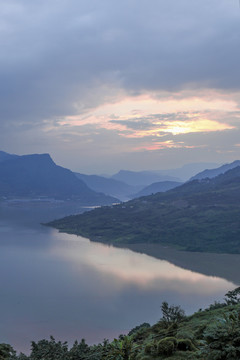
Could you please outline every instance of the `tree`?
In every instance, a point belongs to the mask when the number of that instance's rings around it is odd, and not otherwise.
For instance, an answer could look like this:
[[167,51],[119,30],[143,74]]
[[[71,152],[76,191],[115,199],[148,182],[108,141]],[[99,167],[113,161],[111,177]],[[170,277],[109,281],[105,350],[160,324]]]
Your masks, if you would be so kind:
[[79,344],[78,341],[75,341],[72,348],[70,349],[69,354],[69,358],[72,360],[86,359],[86,355],[89,351],[89,347],[86,342],[83,338]]
[[124,336],[124,338],[120,340],[114,339],[114,341],[110,344],[111,346],[109,349],[109,353],[106,358],[108,360],[129,360],[133,359],[135,350],[136,350],[136,346],[133,343],[132,339],[128,336]]
[[163,301],[161,306],[162,316],[161,320],[159,320],[167,325],[169,325],[172,323],[177,323],[181,321],[185,318],[185,313],[183,309],[179,306],[175,306],[173,305],[169,306],[169,304],[165,301]]
[[237,287],[237,288],[233,290],[226,293],[225,296],[225,300],[228,305],[235,305],[239,303],[240,301],[240,287]]
[[44,339],[39,341],[36,344],[33,340],[32,345],[32,351],[30,357],[31,360],[62,360],[66,360],[68,353],[68,347],[67,342],[61,343],[63,342],[56,342],[54,338],[55,337],[50,336],[50,341]]
[[7,360],[11,358],[14,358],[16,354],[15,350],[13,349],[11,345],[3,343],[1,344],[0,345],[0,360]]

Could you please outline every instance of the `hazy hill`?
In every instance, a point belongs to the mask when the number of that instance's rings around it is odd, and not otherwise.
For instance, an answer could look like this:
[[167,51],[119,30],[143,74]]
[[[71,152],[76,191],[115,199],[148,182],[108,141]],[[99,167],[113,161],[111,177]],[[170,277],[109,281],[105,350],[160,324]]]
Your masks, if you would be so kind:
[[157,172],[163,175],[167,175],[179,178],[180,179],[185,182],[186,181],[196,174],[206,169],[210,169],[214,168],[219,167],[219,164],[213,163],[206,163],[201,162],[199,163],[192,163],[186,164],[179,168],[174,169],[160,170]]
[[121,170],[116,174],[112,176],[112,180],[113,179],[124,182],[130,185],[134,186],[138,185],[142,186],[146,186],[151,184],[155,182],[164,181],[179,181],[181,180],[177,178],[172,176],[167,175],[167,174],[163,175],[160,173],[152,171],[141,171],[137,172],[133,171]]
[[130,185],[137,185],[146,186],[150,185],[155,182],[172,181],[182,182],[188,180],[192,176],[207,168],[211,169],[217,167],[217,163],[189,163],[191,164],[186,164],[179,168],[173,169],[160,170],[150,171],[135,171],[121,170],[116,174],[112,175],[112,179],[118,180],[126,183]]
[[232,169],[238,166],[240,166],[240,160],[237,160],[229,164],[226,164],[214,169],[207,169],[197,174],[190,179],[191,180],[201,179],[208,178],[212,178],[224,173],[227,171]]
[[77,173],[74,174],[80,179],[85,182],[88,187],[95,191],[104,193],[105,194],[116,197],[121,200],[126,200],[132,197],[129,196],[140,189],[138,186],[132,186],[120,181],[110,178],[106,178],[102,176],[96,175],[88,175]]
[[199,180],[194,180],[167,192],[139,198],[116,206],[100,208],[84,214],[65,218],[49,224],[63,231],[82,235],[96,241],[121,244],[128,243],[158,243],[166,245],[173,245],[178,248],[193,251],[240,253],[240,167],[237,167],[213,179]]
[[21,156],[0,162],[0,196],[11,197],[34,197],[42,196],[61,199],[67,199],[69,198],[83,202],[85,204],[110,204],[117,201],[115,199],[95,192],[87,187],[85,183],[79,179],[69,170],[56,165],[48,154],[34,154]]
[[132,198],[135,198],[148,195],[155,194],[158,192],[164,192],[174,188],[181,185],[183,183],[179,182],[169,181],[164,181],[162,182],[157,182],[150,185],[144,188],[140,191],[132,196]]

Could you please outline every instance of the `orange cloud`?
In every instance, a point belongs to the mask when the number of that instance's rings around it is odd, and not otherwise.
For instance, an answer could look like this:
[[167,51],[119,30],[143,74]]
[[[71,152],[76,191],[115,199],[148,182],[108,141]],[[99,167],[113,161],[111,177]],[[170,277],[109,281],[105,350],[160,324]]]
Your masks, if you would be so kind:
[[221,123],[213,120],[197,118],[198,119],[182,122],[178,121],[174,122],[166,122],[165,124],[166,128],[161,131],[166,132],[168,132],[173,134],[174,135],[186,133],[203,132],[221,131],[235,128],[225,123]]
[[[182,92],[174,94],[146,94],[133,97],[123,97],[118,101],[114,103],[108,103],[101,105],[82,114],[71,116],[67,116],[58,120],[58,126],[61,128],[83,136],[89,125],[89,132],[101,129],[113,131],[119,137],[127,139],[134,139],[134,145],[131,149],[137,151],[143,149],[150,151],[167,148],[190,148],[194,147],[171,140],[158,142],[157,140],[168,135],[176,135],[196,133],[205,133],[229,130],[234,129],[237,122],[232,120],[239,116],[239,109],[236,97],[231,98],[230,95],[207,90],[208,92],[200,92],[193,95]],[[139,138],[138,146],[135,145]],[[144,138],[148,143],[144,144]]]
[[175,142],[172,140],[166,140],[168,141],[160,142],[156,142],[152,144],[140,145],[142,146],[136,147],[133,149],[136,151],[140,151],[144,150],[151,151],[163,149],[174,148],[197,148],[200,146],[190,146],[183,143],[185,142]]

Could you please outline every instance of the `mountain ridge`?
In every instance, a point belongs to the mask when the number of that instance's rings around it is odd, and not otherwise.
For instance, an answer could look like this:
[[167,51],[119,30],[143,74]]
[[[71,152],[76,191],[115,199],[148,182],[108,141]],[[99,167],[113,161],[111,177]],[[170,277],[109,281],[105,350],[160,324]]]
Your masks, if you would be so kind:
[[110,178],[117,180],[122,181],[130,185],[134,185],[147,186],[155,182],[160,181],[181,181],[178,178],[164,174],[165,175],[160,174],[156,171],[147,171],[149,170],[139,171],[121,170],[117,173],[115,174]]
[[231,163],[228,163],[216,168],[212,169],[206,169],[203,171],[198,173],[194,176],[190,178],[190,181],[194,180],[198,180],[206,178],[212,178],[224,173],[227,171],[232,169],[238,166],[240,166],[240,160],[236,160]]
[[142,187],[130,185],[121,181],[111,178],[107,178],[103,176],[97,175],[87,175],[79,173],[75,173],[75,175],[86,183],[88,187],[95,191],[104,193],[104,194],[116,197],[123,201],[128,200],[132,197],[130,195],[142,188]]
[[152,183],[153,184],[149,185],[133,195],[132,198],[135,198],[149,195],[154,194],[158,192],[165,192],[174,188],[178,186],[182,185],[182,182],[170,181],[164,181],[160,182]]
[[54,162],[49,154],[32,154],[28,155],[23,155],[0,162],[0,196],[5,197],[51,197],[59,199],[70,199],[81,201],[85,204],[92,204],[96,205],[103,204],[111,204],[119,200],[96,192],[88,188],[86,184],[75,176],[70,170],[57,165]]
[[17,156],[19,155],[11,154],[7,153],[3,151],[0,151],[0,162],[6,161],[12,159],[19,157]]
[[112,244],[143,243],[157,243],[167,246],[173,246],[179,249],[190,251],[198,251],[228,253],[240,253],[240,166],[226,172],[226,173],[212,179],[194,180],[169,191],[139,198],[115,206],[96,209],[85,214],[67,217],[48,224],[62,231],[77,234],[93,240]]

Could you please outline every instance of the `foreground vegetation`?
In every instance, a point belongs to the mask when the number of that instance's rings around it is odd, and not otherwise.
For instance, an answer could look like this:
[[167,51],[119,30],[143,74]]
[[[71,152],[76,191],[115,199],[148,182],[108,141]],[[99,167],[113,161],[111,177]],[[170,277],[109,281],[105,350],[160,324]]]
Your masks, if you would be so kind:
[[65,232],[80,235],[95,241],[113,244],[142,243],[158,243],[164,245],[171,245],[183,250],[222,253],[240,253],[240,166],[213,179],[195,180],[167,192],[139,198],[126,203],[108,207],[98,208],[80,215],[66,217],[47,224]]
[[84,339],[79,342],[76,341],[73,346],[69,349],[67,343],[58,342],[52,337],[48,340],[41,340],[38,342],[32,342],[30,357],[23,354],[17,355],[13,348],[9,345],[5,344],[0,344],[0,360],[156,360],[160,359],[179,360],[185,359],[194,360],[233,360],[240,359],[240,287],[232,291],[229,291],[225,296],[225,301],[221,303],[216,302],[204,310],[200,310],[191,316],[186,317],[183,310],[178,306],[169,306],[167,302],[163,302],[161,307],[162,313],[162,317],[159,322],[152,326],[146,323],[139,326],[130,331],[128,335],[120,335],[119,338],[111,342],[104,340],[101,344],[90,346],[87,345]]

